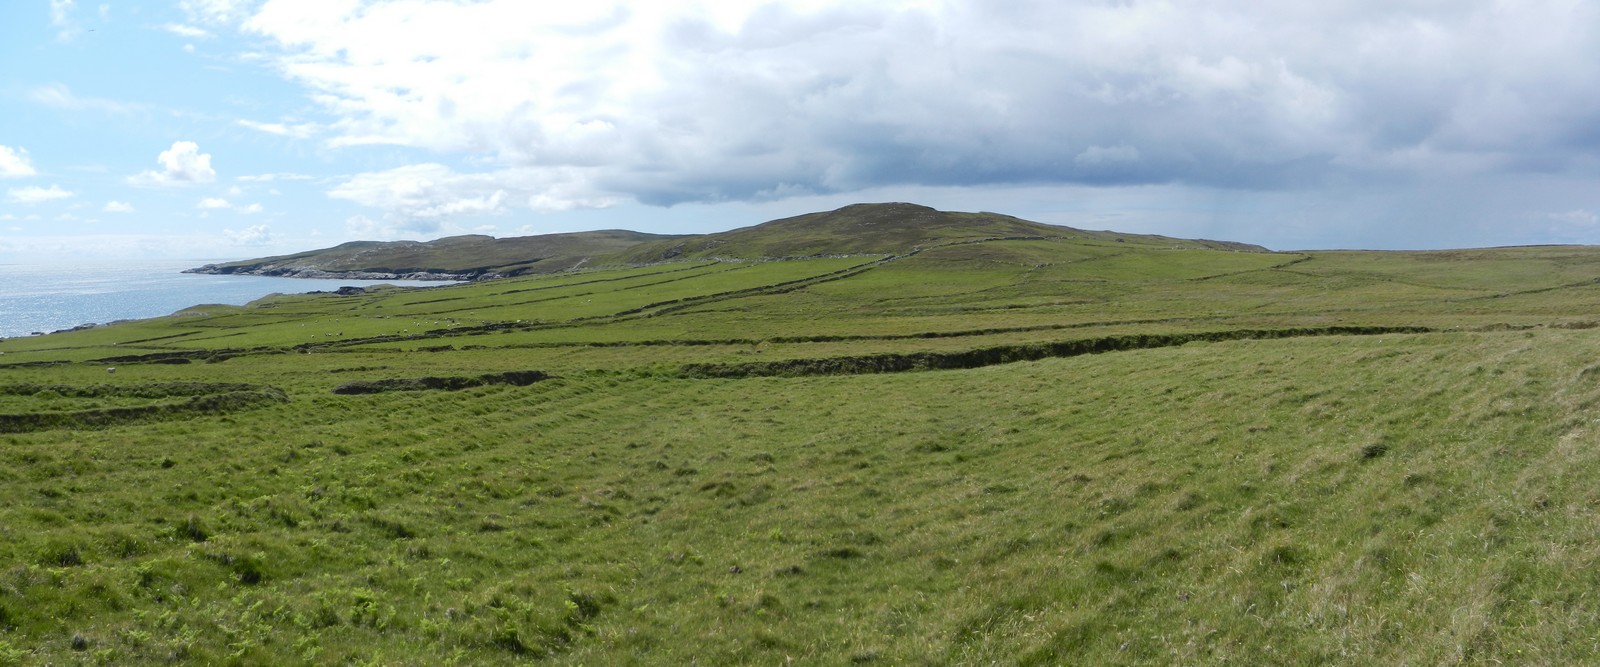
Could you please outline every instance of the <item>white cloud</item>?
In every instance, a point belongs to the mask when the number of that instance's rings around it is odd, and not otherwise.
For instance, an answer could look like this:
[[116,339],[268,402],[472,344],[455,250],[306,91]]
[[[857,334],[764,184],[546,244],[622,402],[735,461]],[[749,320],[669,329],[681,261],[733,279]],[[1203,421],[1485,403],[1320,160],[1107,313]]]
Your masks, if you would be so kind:
[[109,213],[130,213],[134,211],[134,207],[129,203],[113,200],[106,203],[102,210]]
[[345,238],[351,240],[421,240],[468,233],[468,229],[451,222],[432,219],[388,217],[381,219],[376,219],[362,215],[356,215],[347,219],[344,226]]
[[359,239],[382,240],[387,239],[385,225],[367,216],[357,215],[346,219],[345,228],[347,235]]
[[593,194],[586,171],[520,168],[474,173],[458,173],[443,165],[426,163],[379,172],[359,174],[332,188],[329,196],[384,210],[390,215],[407,220],[437,220],[468,216],[505,213],[518,205],[542,212],[575,208],[604,208],[623,202],[622,197]]
[[221,210],[233,210],[246,215],[254,215],[264,212],[264,208],[259,202],[241,206],[234,204],[223,198],[208,197],[200,199],[195,208],[206,211]]
[[49,0],[52,25],[58,29],[58,39],[65,40],[70,39],[79,31],[72,17],[75,10],[75,0]]
[[252,175],[245,175],[236,177],[236,180],[243,182],[264,182],[281,181],[310,180],[314,177],[305,174],[291,173],[285,172],[283,173],[271,173]]
[[182,10],[196,22],[215,24],[239,20],[247,14],[253,4],[252,0],[180,0],[179,5]]
[[28,92],[27,98],[36,103],[52,107],[76,111],[92,110],[120,114],[131,113],[145,109],[143,105],[101,98],[77,96],[66,84],[55,83],[34,88]]
[[1580,209],[1576,209],[1569,211],[1549,214],[1549,218],[1554,221],[1570,225],[1583,226],[1593,226],[1600,225],[1600,214],[1593,211]]
[[229,238],[232,244],[241,246],[262,245],[269,243],[273,240],[273,236],[268,226],[264,225],[254,225],[238,231],[230,229],[224,229],[222,233]]
[[[191,15],[225,18],[276,47],[265,55],[331,117],[318,128],[331,146],[390,144],[481,158],[508,197],[499,207],[532,205],[555,210],[633,199],[649,203],[781,198],[900,185],[985,185],[1009,183],[1190,184],[1250,189],[1349,179],[1393,182],[1389,174],[1476,173],[1587,164],[1595,153],[1600,112],[1600,59],[1594,59],[1600,4],[1534,0],[1515,7],[1486,0],[1451,3],[1006,3],[900,0],[881,2],[734,0],[666,3],[598,2],[552,7],[520,0],[347,2],[269,0],[253,7],[239,2],[188,2]],[[401,197],[395,212],[490,207],[493,190],[467,189],[425,204]],[[292,132],[290,125],[258,123],[260,131]],[[1490,52],[1482,44],[1518,45]]]
[[200,153],[196,143],[185,141],[178,141],[173,144],[171,148],[159,154],[157,160],[163,167],[162,171],[147,171],[129,178],[130,183],[137,185],[181,185],[213,182],[217,176],[211,165],[211,155]]
[[0,178],[8,178],[32,176],[37,174],[25,149],[19,147],[14,149],[4,145],[0,145]]
[[202,38],[209,38],[213,35],[208,31],[191,25],[176,23],[169,23],[162,26],[162,29],[170,33],[180,36],[193,39]]
[[305,123],[290,125],[279,123],[266,123],[242,119],[235,122],[241,126],[269,134],[294,138],[308,138],[315,135],[321,127],[314,123]]
[[53,185],[46,187],[31,186],[19,188],[8,189],[8,199],[14,203],[33,204],[49,201],[69,198],[75,196],[73,192],[61,189],[58,185]]
[[435,222],[410,220],[401,222],[377,220],[360,214],[347,219],[345,223],[346,238],[361,240],[380,240],[423,239],[441,235],[439,224]]
[[62,27],[70,21],[71,15],[75,8],[75,4],[74,0],[50,0],[49,4],[51,13],[52,24],[58,27]]

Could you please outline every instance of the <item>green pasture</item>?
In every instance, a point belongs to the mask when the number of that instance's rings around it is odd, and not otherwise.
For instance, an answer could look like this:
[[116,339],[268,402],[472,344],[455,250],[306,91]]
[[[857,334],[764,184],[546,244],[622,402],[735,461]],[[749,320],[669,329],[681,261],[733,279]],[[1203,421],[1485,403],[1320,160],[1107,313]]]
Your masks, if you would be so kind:
[[[172,316],[0,343],[0,665],[245,664],[699,664],[1066,665],[1089,664],[1585,664],[1600,661],[1600,430],[1600,248],[1546,247],[1423,253],[1326,252],[1266,253],[1083,233],[1079,239],[1009,239],[946,230],[917,252],[777,261],[691,260],[363,294],[274,296],[246,306],[197,306]],[[965,370],[887,372],[849,361],[897,355],[972,355],[999,350]],[[795,361],[788,377],[718,377],[692,369]],[[1103,352],[1018,361],[1023,351],[1115,340]],[[799,236],[747,242],[810,249]]]

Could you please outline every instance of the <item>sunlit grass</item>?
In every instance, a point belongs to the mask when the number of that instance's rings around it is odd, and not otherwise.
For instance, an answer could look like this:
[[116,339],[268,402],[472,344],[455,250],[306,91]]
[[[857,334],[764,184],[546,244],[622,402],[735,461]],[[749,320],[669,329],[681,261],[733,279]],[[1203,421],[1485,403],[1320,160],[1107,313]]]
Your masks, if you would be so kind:
[[[0,413],[36,415],[161,404],[137,392],[177,382],[238,383],[281,391],[285,400],[170,412],[97,428],[39,428],[0,437],[0,664],[525,664],[1458,664],[1586,664],[1600,652],[1596,614],[1600,373],[1593,249],[1505,249],[1451,257],[1313,253],[1282,255],[1074,246],[1028,241],[923,253],[829,282],[803,282],[871,259],[667,265],[354,296],[298,296],[53,336],[0,341],[0,384],[59,387],[0,395]],[[1105,337],[1334,325],[1428,326],[1433,333],[1217,341],[945,371],[812,377],[686,378],[683,366],[974,350]],[[529,385],[338,395],[349,382],[465,377],[535,369],[555,376]],[[674,298],[690,305],[651,316],[629,310]],[[488,323],[508,326],[465,336],[452,331]]]

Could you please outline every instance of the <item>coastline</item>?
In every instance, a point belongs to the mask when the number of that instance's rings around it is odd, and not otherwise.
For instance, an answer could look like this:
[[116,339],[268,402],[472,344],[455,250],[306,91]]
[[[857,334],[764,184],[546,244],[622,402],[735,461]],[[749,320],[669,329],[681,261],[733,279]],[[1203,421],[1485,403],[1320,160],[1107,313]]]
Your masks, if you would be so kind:
[[486,271],[450,272],[431,270],[410,270],[395,272],[369,271],[330,271],[312,268],[278,266],[257,268],[223,266],[218,264],[207,264],[202,266],[182,270],[184,274],[246,276],[314,280],[417,281],[468,282],[493,277],[497,275]]
[[242,274],[203,274],[184,271],[207,260],[135,260],[115,263],[69,266],[38,264],[0,264],[0,282],[9,286],[0,296],[0,339],[90,329],[125,320],[137,320],[168,316],[200,304],[241,305],[275,294],[335,292],[344,287],[369,287],[381,284],[415,288],[441,286],[463,281],[458,278],[413,279],[400,277],[359,278],[350,276],[296,278]]

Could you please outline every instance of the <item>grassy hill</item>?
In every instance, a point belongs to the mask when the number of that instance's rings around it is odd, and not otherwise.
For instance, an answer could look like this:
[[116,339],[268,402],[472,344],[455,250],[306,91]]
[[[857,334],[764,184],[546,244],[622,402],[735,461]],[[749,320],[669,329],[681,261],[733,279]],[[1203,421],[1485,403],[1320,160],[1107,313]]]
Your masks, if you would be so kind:
[[330,248],[281,256],[211,265],[193,270],[202,273],[237,273],[297,277],[341,276],[391,278],[441,276],[470,279],[568,271],[575,268],[649,264],[695,258],[790,258],[829,255],[899,255],[937,245],[995,239],[1075,239],[1169,248],[1201,248],[1264,251],[1261,247],[1235,243],[1173,239],[1164,237],[1086,231],[1031,222],[1000,214],[943,212],[912,204],[857,204],[833,211],[808,214],[721,233],[690,236],[666,236],[614,230],[497,239],[480,235],[456,236],[429,242],[353,242]]
[[295,277],[373,274],[380,278],[399,278],[421,274],[471,279],[489,276],[511,276],[529,273],[553,273],[578,268],[593,256],[605,256],[642,243],[675,237],[619,230],[604,230],[499,239],[481,235],[454,236],[427,242],[406,241],[384,242],[357,241],[325,249],[272,257],[209,265],[190,270],[197,273],[244,274]]
[[[730,231],[720,246],[685,244],[675,261],[417,289],[274,297],[246,306],[200,306],[163,318],[0,343],[0,664],[995,664],[1586,664],[1598,661],[1595,529],[1599,526],[1600,248],[1555,246],[1440,252],[1241,252],[1238,246],[1064,230],[1050,234],[990,214],[839,238],[861,252],[815,252],[810,228],[872,227],[876,208]],[[721,252],[823,255],[788,261],[750,260]]]
[[851,205],[832,211],[807,214],[720,233],[644,244],[621,255],[624,260],[639,263],[668,259],[726,257],[745,258],[864,254],[903,254],[936,245],[994,239],[1074,239],[1102,242],[1118,242],[1172,248],[1201,248],[1264,251],[1261,247],[1235,243],[1183,240],[1164,237],[1087,231],[1032,222],[1001,214],[945,212],[909,203]]

